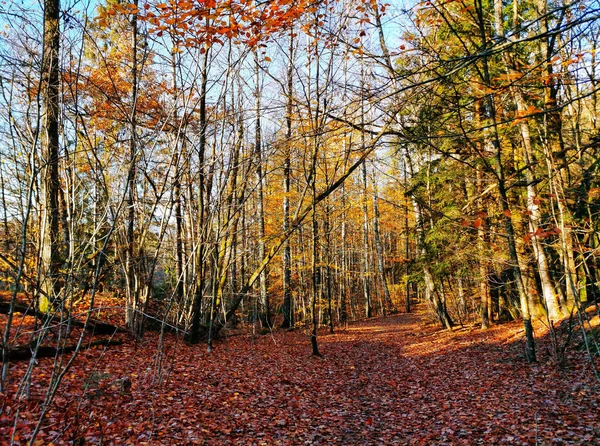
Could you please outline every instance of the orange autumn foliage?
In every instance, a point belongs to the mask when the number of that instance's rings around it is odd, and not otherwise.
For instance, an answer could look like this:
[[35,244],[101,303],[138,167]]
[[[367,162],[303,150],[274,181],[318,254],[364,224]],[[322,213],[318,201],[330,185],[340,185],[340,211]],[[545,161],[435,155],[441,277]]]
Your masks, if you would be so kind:
[[280,0],[262,3],[251,0],[171,0],[154,4],[145,3],[141,9],[134,4],[125,4],[115,5],[102,13],[99,18],[100,22],[106,22],[107,17],[118,14],[136,14],[150,25],[150,31],[160,37],[166,33],[170,34],[179,46],[196,47],[207,47],[216,43],[223,44],[225,39],[231,39],[236,43],[254,47],[263,43],[272,35],[287,28],[303,15],[316,11],[316,3],[311,0]]

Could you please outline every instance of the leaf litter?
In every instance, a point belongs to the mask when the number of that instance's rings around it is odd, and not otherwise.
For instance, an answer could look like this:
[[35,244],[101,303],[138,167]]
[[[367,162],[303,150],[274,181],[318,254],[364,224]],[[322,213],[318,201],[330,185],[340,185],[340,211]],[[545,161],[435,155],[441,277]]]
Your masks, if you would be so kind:
[[[484,331],[471,327],[445,332],[425,323],[421,314],[403,314],[359,322],[333,334],[322,333],[319,340],[324,359],[311,356],[308,338],[302,331],[277,331],[271,336],[238,335],[221,340],[211,354],[201,345],[189,346],[173,335],[165,335],[161,343],[158,334],[148,333],[142,341],[127,340],[123,345],[83,350],[67,374],[43,420],[35,444],[263,445],[355,445],[406,444],[410,445],[541,444],[600,444],[600,390],[583,352],[571,349],[565,365],[559,369],[552,360],[549,338],[537,326],[540,363],[528,365],[523,358],[523,329],[516,321]],[[0,444],[27,444],[41,413],[54,361],[45,357],[34,369],[29,400],[15,400],[15,390],[28,362],[11,363],[9,390],[1,396]]]

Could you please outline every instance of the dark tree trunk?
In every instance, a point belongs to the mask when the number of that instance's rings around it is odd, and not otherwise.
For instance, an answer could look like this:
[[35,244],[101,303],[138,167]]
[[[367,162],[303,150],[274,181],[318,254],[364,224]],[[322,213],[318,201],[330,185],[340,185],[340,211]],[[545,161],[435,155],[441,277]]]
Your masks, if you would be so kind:
[[198,159],[200,170],[198,177],[199,214],[198,231],[198,246],[196,255],[195,286],[195,292],[192,304],[192,308],[191,325],[189,337],[189,342],[196,345],[204,334],[205,330],[201,330],[201,312],[203,295],[205,283],[205,276],[204,257],[206,248],[205,243],[205,233],[207,198],[205,194],[206,186],[205,160],[207,120],[206,111],[206,101],[208,77],[208,63],[209,51],[205,51],[201,76],[201,87],[199,108],[200,120],[200,135],[198,147]]
[[[293,30],[290,30],[289,61],[287,76],[287,88],[286,121],[286,136],[285,147],[284,176],[283,223],[284,234],[290,230],[290,207],[289,198],[291,182],[290,178],[291,172],[291,157],[290,152],[291,148],[292,126],[293,100],[293,62],[294,46]],[[283,319],[282,328],[290,328],[294,325],[292,308],[291,271],[291,249],[289,240],[285,241],[283,255]]]

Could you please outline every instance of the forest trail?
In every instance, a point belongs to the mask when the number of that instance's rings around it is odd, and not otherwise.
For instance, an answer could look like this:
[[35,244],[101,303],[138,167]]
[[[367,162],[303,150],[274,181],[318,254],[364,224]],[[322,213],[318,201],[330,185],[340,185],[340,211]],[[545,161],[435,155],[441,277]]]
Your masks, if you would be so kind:
[[[548,361],[529,366],[522,357],[522,325],[518,322],[498,326],[484,332],[474,327],[447,332],[425,324],[421,314],[405,314],[360,322],[332,335],[323,333],[318,337],[323,358],[311,357],[307,336],[301,330],[257,337],[236,335],[219,343],[211,355],[201,346],[189,346],[168,336],[161,364],[158,368],[157,338],[150,334],[142,344],[85,350],[66,378],[38,437],[40,444],[70,444],[80,438],[83,444],[208,444],[326,445],[465,444],[600,444],[600,387],[583,359],[569,362],[570,366],[558,372],[541,341],[540,359]],[[16,405],[21,409],[15,444],[24,444],[40,406],[44,383],[53,361],[44,359],[36,370],[30,403],[7,402],[0,423],[0,439],[10,438]],[[12,372],[16,378],[25,363],[15,363]],[[122,387],[125,376],[131,380],[131,390]]]

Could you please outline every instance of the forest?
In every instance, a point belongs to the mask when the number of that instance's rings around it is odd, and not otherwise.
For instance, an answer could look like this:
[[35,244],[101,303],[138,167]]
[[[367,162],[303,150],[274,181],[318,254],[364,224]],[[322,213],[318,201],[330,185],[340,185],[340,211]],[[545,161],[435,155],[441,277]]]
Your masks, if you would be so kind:
[[0,4],[0,376],[0,444],[594,444],[600,441],[600,53],[600,3],[596,0],[143,0],[6,0]]

